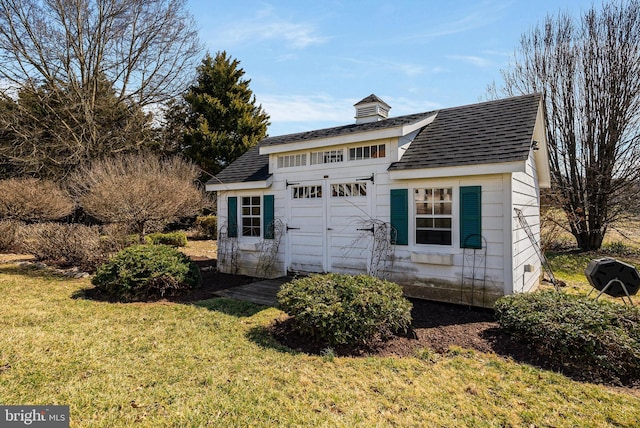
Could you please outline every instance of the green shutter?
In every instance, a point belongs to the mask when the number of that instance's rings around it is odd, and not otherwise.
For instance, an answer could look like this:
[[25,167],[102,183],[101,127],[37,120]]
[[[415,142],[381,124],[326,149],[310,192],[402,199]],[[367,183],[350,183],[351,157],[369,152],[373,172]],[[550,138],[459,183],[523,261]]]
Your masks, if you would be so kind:
[[395,245],[408,245],[408,189],[391,189],[390,194],[390,200],[391,212],[390,218],[392,227],[396,230],[396,236]]
[[461,248],[482,248],[481,213],[481,186],[462,186],[460,189],[460,244]]
[[238,211],[237,206],[237,197],[228,197],[228,237],[238,237],[238,220],[237,215]]
[[274,195],[263,195],[263,235],[264,239],[274,239]]

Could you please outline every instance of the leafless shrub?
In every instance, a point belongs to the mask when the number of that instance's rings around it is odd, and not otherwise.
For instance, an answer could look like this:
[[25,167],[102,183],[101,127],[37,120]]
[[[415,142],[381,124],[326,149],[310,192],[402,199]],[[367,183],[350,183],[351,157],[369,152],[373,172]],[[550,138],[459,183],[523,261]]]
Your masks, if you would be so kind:
[[227,269],[227,273],[237,274],[239,269],[238,262],[238,243],[237,236],[229,236],[228,228],[225,222],[220,228],[217,241],[218,251],[218,266]]
[[0,218],[29,222],[39,222],[59,219],[71,214],[74,208],[74,204],[68,193],[55,182],[47,180],[40,180],[33,178],[12,178],[0,181]]
[[574,245],[570,238],[566,217],[562,210],[553,208],[546,208],[542,207],[540,215],[540,246],[542,251],[545,252],[549,250],[560,249]]
[[18,252],[17,251],[19,247],[18,240],[18,228],[20,227],[20,223],[16,221],[12,220],[0,220],[0,253]]
[[21,229],[21,244],[22,250],[34,256],[37,260],[60,267],[77,267],[87,271],[93,271],[108,258],[103,248],[99,228],[95,226],[87,226],[75,224],[39,223],[26,226]]
[[102,226],[101,229],[101,246],[104,252],[108,254],[114,254],[125,248],[138,243],[138,238],[132,234],[131,228],[127,224],[110,223]]
[[152,153],[119,156],[97,160],[79,169],[71,178],[71,188],[80,205],[87,213],[103,222],[119,224],[128,227],[142,239],[147,232],[161,231],[164,226],[181,218],[197,214],[205,204],[205,196],[195,181],[199,173],[195,166],[177,157],[164,160],[153,154]]
[[260,246],[260,254],[256,271],[257,277],[267,278],[271,277],[275,272],[276,262],[277,262],[281,244],[285,231],[284,223],[279,219],[275,219],[270,225],[264,226],[271,229],[272,238],[268,239],[262,239]]
[[198,216],[195,221],[193,225],[193,230],[194,236],[199,238],[206,239],[217,239],[217,216],[213,215],[208,215],[206,216]]

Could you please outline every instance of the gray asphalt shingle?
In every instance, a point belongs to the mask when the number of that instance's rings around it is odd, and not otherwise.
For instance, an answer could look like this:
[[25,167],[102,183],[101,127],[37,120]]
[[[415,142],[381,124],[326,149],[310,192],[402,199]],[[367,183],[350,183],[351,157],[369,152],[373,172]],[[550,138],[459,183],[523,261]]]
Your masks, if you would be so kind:
[[392,128],[415,123],[432,115],[437,112],[436,119],[420,131],[401,160],[390,166],[389,170],[399,170],[485,164],[525,160],[528,157],[541,94],[533,94],[493,101],[397,117],[371,123],[355,124],[266,138],[235,161],[211,180],[209,184],[260,181],[265,180],[271,175],[268,170],[268,155],[259,155],[259,146],[273,146],[292,143],[347,135]]
[[440,110],[435,120],[418,134],[400,161],[392,165],[389,170],[415,169],[522,161],[528,157],[541,94],[532,94],[476,104]]

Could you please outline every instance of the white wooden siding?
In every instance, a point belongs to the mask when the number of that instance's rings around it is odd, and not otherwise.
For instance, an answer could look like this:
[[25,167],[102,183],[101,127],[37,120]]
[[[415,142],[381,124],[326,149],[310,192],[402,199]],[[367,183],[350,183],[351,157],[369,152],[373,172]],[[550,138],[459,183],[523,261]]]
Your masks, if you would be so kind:
[[[482,186],[482,235],[486,244],[486,274],[478,280],[478,287],[484,282],[483,293],[487,294],[489,304],[501,295],[528,290],[536,286],[540,272],[540,264],[524,231],[520,228],[513,211],[514,206],[523,210],[535,234],[539,238],[539,191],[533,157],[529,158],[524,173],[499,173],[488,175],[424,179],[391,180],[387,169],[397,149],[397,138],[359,142],[358,145],[386,143],[387,158],[349,161],[347,155],[344,162],[276,169],[276,155],[271,156],[270,170],[273,174],[270,188],[253,191],[220,192],[218,196],[219,226],[226,224],[227,196],[253,196],[274,195],[274,217],[290,227],[301,227],[301,231],[290,230],[284,234],[277,263],[278,274],[284,275],[288,269],[307,271],[320,271],[327,270],[355,273],[366,273],[371,259],[371,242],[367,240],[367,232],[354,233],[355,229],[365,226],[367,221],[390,222],[390,189],[407,189],[409,193],[409,246],[395,245],[390,279],[404,285],[412,286],[414,290],[447,290],[455,294],[461,291],[465,250],[460,247],[459,191],[461,186]],[[453,205],[452,246],[415,245],[415,209],[413,199],[413,189],[429,187],[453,189]],[[291,200],[292,185],[323,185],[323,198],[330,198],[332,183],[357,182],[367,182],[366,205],[353,204],[348,199],[332,201],[324,211],[321,207],[324,202],[316,199]],[[239,274],[254,275],[259,256],[259,244],[262,238],[238,237],[238,244],[249,249],[238,253]],[[523,273],[526,264],[534,265],[533,273]],[[311,229],[302,225],[313,225],[315,235],[305,236]],[[347,151],[350,145],[331,147]],[[222,272],[229,271],[228,267],[220,266]],[[373,175],[374,182],[366,180]]]
[[[512,214],[513,222],[513,239],[512,243],[513,259],[513,292],[525,292],[530,291],[538,286],[541,275],[541,262],[525,231],[520,224],[514,210]],[[531,153],[526,163],[526,170],[522,173],[514,173],[512,177],[513,199],[513,207],[521,210],[539,245],[540,239],[540,191],[538,186],[537,173],[533,157]],[[533,268],[531,272],[525,272],[525,265],[531,265]]]
[[[395,246],[395,259],[392,280],[404,284],[408,284],[426,289],[448,288],[459,295],[462,284],[462,277],[464,249],[460,248],[459,190],[461,186],[482,186],[482,235],[487,246],[486,259],[486,270],[483,279],[487,299],[492,300],[504,294],[504,212],[503,202],[504,198],[503,175],[493,175],[491,176],[453,177],[449,179],[412,180],[391,182],[376,187],[378,200],[379,217],[389,222],[389,214],[388,195],[391,188],[409,188],[409,246]],[[415,215],[413,201],[413,189],[426,187],[453,187],[453,211],[452,246],[426,245],[415,245]],[[411,254],[441,254],[453,256],[453,264],[446,266],[411,262]],[[476,305],[483,294],[476,288]],[[478,281],[479,288],[482,281]]]

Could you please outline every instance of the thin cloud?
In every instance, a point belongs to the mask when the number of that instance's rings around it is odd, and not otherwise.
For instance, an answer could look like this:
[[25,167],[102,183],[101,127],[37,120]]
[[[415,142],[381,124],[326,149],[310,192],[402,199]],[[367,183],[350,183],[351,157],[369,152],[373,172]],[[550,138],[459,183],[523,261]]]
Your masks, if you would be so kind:
[[499,12],[510,7],[512,2],[503,2],[487,1],[476,5],[472,10],[462,17],[448,21],[442,23],[425,32],[417,33],[407,37],[407,40],[417,40],[428,41],[437,38],[462,33],[484,27],[498,20],[501,17]]
[[342,58],[342,60],[368,68],[373,70],[382,68],[386,70],[390,70],[393,72],[397,72],[406,75],[407,77],[411,77],[424,74],[425,70],[424,66],[413,63],[401,63],[393,61],[387,61],[378,59],[366,60],[355,58]]
[[450,55],[446,58],[463,61],[481,68],[493,66],[493,62],[492,61],[482,57],[469,55]]
[[392,107],[390,117],[400,116],[439,109],[443,107],[439,103],[427,100],[408,99],[403,97],[383,96],[380,97]]
[[300,49],[305,48],[311,45],[323,43],[328,39],[317,34],[315,27],[311,23],[298,22],[294,22],[279,18],[272,9],[265,9],[260,11],[253,17],[243,20],[235,21],[221,28],[218,34],[219,39],[214,41],[213,45],[218,44],[225,46],[233,46],[257,43],[265,41],[284,41],[288,47],[295,49]]
[[[355,123],[355,110],[353,106],[360,99],[337,98],[322,94],[302,95],[281,95],[269,94],[258,97],[262,106],[270,116],[272,125],[268,128],[270,136],[287,134]],[[427,100],[416,101],[400,97],[394,97],[384,95],[380,97],[392,106],[390,117],[395,117],[403,115],[434,110],[441,108],[438,103]]]
[[358,100],[342,99],[338,99],[325,95],[272,95],[260,95],[260,102],[265,110],[270,116],[272,122],[297,122],[324,121],[346,123],[353,117],[354,111],[353,104]]
[[[360,99],[336,98],[321,94],[307,95],[271,95],[260,96],[260,102],[265,110],[270,115],[272,122],[335,122],[345,124],[352,122],[355,112],[353,105]],[[427,100],[418,101],[405,98],[377,94],[392,107],[391,117],[433,110],[442,107],[438,103]]]

